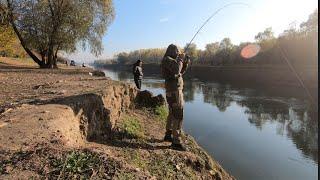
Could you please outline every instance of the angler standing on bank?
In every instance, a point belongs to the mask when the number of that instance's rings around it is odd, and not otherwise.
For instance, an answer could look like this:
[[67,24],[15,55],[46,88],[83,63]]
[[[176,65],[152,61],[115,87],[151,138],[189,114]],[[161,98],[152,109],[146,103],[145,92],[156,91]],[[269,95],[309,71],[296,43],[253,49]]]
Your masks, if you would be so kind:
[[161,69],[162,75],[165,80],[166,97],[169,107],[169,114],[167,118],[166,131],[165,138],[164,136],[164,141],[172,141],[172,148],[178,150],[185,151],[186,149],[185,145],[182,142],[181,136],[182,136],[183,109],[184,102],[183,95],[183,80],[182,75],[186,72],[188,65],[190,61],[188,56],[180,52],[177,46],[171,43],[168,47],[161,63]]
[[134,81],[135,83],[137,88],[140,90],[141,90],[141,83],[143,75],[142,68],[142,61],[140,59],[133,65],[133,69]]

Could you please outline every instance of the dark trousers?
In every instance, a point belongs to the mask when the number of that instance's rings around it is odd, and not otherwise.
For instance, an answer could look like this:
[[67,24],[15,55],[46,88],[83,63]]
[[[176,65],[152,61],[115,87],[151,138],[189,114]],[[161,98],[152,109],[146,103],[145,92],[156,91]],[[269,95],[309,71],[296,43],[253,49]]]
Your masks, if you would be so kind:
[[137,78],[134,78],[134,83],[135,81],[136,86],[140,91],[141,88],[141,79]]

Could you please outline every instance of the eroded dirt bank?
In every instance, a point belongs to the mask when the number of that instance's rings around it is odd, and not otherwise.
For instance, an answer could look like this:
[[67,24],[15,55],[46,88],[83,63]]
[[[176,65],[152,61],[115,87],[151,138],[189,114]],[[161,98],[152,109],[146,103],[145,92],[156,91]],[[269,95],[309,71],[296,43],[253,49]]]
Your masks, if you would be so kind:
[[[184,138],[190,150],[186,152],[181,152],[170,149],[170,143],[162,141],[166,111],[165,106],[149,107],[145,100],[132,85],[113,81],[106,77],[94,77],[89,75],[90,69],[73,69],[43,70],[26,67],[19,67],[0,64],[0,163],[0,179],[79,179],[83,178],[102,179],[234,179],[220,165],[209,157],[188,134]],[[139,105],[137,101],[144,103]]]

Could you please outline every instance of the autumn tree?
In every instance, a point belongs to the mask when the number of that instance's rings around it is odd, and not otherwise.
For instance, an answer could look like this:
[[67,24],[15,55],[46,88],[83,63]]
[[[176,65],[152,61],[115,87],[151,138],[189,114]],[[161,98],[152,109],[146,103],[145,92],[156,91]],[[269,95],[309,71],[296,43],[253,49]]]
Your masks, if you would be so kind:
[[57,58],[58,52],[62,51],[67,53],[74,52],[80,44],[84,48],[90,48],[91,52],[96,55],[100,54],[102,50],[102,37],[105,33],[108,27],[114,18],[114,10],[112,0],[22,0],[0,0],[0,4],[8,10],[8,21],[19,39],[22,46],[29,56],[42,68],[53,68],[57,67]]
[[318,9],[316,9],[313,13],[309,15],[309,17],[307,21],[300,24],[301,31],[305,34],[312,33],[318,33]]
[[[190,43],[192,44],[186,44],[186,46],[184,48],[184,52],[185,52],[189,55],[192,60],[192,61],[196,61],[198,60],[198,56],[199,52],[197,49],[197,47],[195,43]],[[185,48],[189,47],[188,48],[188,49]]]
[[25,57],[25,53],[21,47],[20,43],[13,30],[12,27],[10,27],[8,20],[8,9],[4,6],[0,4],[0,56],[20,57]]
[[262,51],[266,51],[272,48],[273,47],[274,47],[276,40],[274,36],[274,34],[271,27],[267,28],[262,32],[259,32],[255,37],[256,42],[260,44],[261,48]]

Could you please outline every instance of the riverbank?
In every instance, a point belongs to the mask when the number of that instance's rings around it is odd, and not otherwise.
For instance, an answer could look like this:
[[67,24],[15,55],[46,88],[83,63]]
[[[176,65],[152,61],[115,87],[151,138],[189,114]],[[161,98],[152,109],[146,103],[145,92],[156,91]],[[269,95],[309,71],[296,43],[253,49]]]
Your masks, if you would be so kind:
[[164,106],[153,108],[137,103],[136,98],[140,95],[133,85],[112,80],[106,77],[95,77],[88,74],[93,70],[89,68],[65,68],[53,70],[39,69],[34,66],[16,64],[11,64],[11,61],[0,59],[0,108],[0,138],[1,142],[0,149],[0,179],[32,178],[39,179],[45,178],[54,179],[86,178],[101,179],[234,179],[221,166],[203,151],[189,135],[185,135],[185,140],[190,150],[186,152],[181,152],[170,149],[170,143],[162,142],[166,111]]
[[[294,74],[289,67],[284,65],[280,66],[268,65],[261,66],[255,65],[244,65],[222,66],[213,66],[193,65],[189,67],[184,79],[199,79],[203,81],[210,82],[210,81],[225,84],[229,84],[234,87],[243,88],[260,87],[262,90],[271,95],[282,96],[294,96],[309,99],[307,94]],[[318,100],[318,67],[303,66],[295,67],[295,68],[300,77],[312,96],[314,100]],[[160,66],[157,64],[143,64],[144,76],[160,76]],[[104,68],[112,70],[118,70],[131,72],[131,65],[106,64],[102,65],[96,66],[98,68]],[[279,92],[284,92],[280,94]]]

